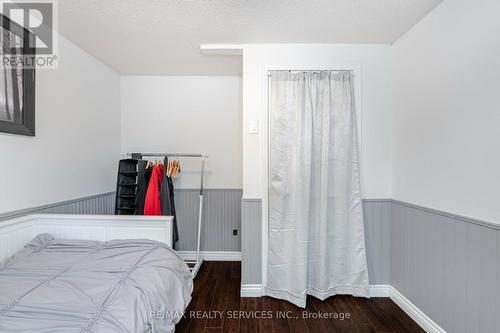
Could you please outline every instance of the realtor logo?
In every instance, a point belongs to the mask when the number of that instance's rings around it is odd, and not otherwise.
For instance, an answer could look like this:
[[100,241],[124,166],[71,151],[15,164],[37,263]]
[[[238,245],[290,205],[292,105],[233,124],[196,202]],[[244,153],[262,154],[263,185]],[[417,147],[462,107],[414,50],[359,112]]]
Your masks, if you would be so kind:
[[20,62],[24,67],[49,68],[57,68],[57,4],[55,0],[22,0],[12,1],[0,0],[2,13],[2,29],[10,31],[11,36],[7,38],[2,38],[3,44],[3,65],[8,67],[11,66],[19,66]]
[[[27,48],[28,54],[51,54],[53,50],[53,4],[49,2],[40,3],[26,2],[5,2],[3,5],[3,14],[13,21],[20,25],[32,33],[29,36],[29,48]],[[11,48],[16,48],[16,45],[11,45]]]

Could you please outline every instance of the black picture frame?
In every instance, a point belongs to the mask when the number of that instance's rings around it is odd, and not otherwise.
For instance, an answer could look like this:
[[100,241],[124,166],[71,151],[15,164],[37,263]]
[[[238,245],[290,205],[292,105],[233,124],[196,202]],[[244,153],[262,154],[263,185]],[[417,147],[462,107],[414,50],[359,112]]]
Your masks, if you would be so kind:
[[[15,123],[13,122],[0,120],[0,132],[29,136],[35,136],[35,68],[31,66],[22,69],[23,76],[22,93],[22,118],[21,123]],[[2,14],[0,14],[0,23],[2,28],[14,34],[23,38],[23,52],[20,54],[27,54],[34,59],[36,55],[32,47],[31,49],[29,43],[30,38],[34,38],[31,32],[23,27],[14,22]],[[3,66],[3,59],[0,59],[0,65]]]

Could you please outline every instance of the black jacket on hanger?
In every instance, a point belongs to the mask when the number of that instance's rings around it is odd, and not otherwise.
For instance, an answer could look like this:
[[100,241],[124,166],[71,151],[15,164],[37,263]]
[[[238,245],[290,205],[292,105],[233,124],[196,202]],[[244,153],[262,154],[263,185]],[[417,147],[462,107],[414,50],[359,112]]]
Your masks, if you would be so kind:
[[166,172],[168,167],[168,159],[166,156],[164,160],[165,171],[164,178],[161,185],[160,192],[160,199],[162,214],[164,215],[173,216],[173,244],[172,248],[175,249],[175,243],[179,239],[177,222],[177,218],[175,209],[174,194],[174,188],[172,178],[167,176]]
[[144,215],[144,210],[145,198],[151,175],[152,168],[146,168],[148,162],[144,160],[139,160],[137,168],[138,172],[137,184],[136,201],[135,200],[136,206],[135,215]]

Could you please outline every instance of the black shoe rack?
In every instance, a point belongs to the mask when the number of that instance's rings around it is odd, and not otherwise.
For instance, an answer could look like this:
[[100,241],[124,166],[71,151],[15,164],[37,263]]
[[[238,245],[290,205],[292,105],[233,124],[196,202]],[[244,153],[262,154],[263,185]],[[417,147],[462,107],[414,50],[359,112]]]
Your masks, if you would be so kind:
[[136,207],[136,199],[138,175],[137,167],[138,165],[138,160],[134,159],[123,159],[119,161],[116,192],[115,215],[134,215]]

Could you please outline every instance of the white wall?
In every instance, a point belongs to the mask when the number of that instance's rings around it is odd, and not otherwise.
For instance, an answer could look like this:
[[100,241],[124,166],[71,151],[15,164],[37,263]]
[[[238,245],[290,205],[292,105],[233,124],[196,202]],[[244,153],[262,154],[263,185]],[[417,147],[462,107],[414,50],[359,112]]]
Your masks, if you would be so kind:
[[[243,45],[243,197],[248,198],[263,198],[263,158],[267,152],[263,145],[262,134],[265,129],[264,116],[267,111],[267,69],[341,69],[348,66],[357,66],[361,68],[361,78],[357,76],[356,80],[361,80],[361,91],[355,91],[361,95],[361,119],[362,135],[361,149],[362,189],[364,198],[391,198],[391,119],[391,74],[390,70],[391,50],[390,45],[352,45],[275,44],[271,45]],[[252,119],[260,124],[260,131],[258,135],[248,133],[249,124]]]
[[59,68],[55,70],[37,70],[36,75],[36,137],[29,137],[0,133],[0,213],[101,193],[114,190],[116,182],[116,162],[119,156],[119,75],[63,37],[59,35]]
[[500,105],[499,101],[500,83],[500,2],[496,0],[447,0],[434,10],[394,45],[395,66],[394,99],[394,156],[393,198],[409,202],[472,217],[500,223]]
[[[242,188],[242,178],[241,89],[241,78],[236,76],[123,76],[121,80],[121,106],[122,114],[121,147],[122,153],[135,152],[172,152],[201,153],[210,155],[206,165],[206,188]],[[181,174],[176,180],[176,188],[199,188],[199,162],[182,161],[181,166]]]

